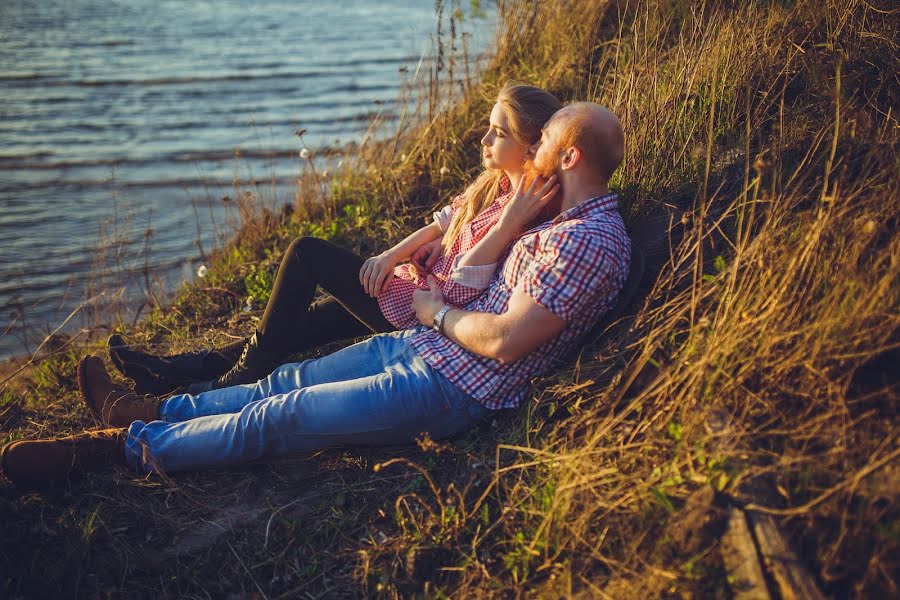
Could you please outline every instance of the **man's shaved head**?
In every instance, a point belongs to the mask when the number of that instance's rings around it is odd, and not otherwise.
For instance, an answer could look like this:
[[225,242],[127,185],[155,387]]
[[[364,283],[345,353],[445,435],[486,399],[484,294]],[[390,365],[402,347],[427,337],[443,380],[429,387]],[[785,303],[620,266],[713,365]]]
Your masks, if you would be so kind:
[[579,148],[584,165],[594,169],[603,180],[607,183],[621,163],[624,155],[624,134],[619,119],[607,109],[597,104],[583,102],[570,104],[554,114],[548,126],[559,127],[561,132],[556,145],[560,148],[574,147]]

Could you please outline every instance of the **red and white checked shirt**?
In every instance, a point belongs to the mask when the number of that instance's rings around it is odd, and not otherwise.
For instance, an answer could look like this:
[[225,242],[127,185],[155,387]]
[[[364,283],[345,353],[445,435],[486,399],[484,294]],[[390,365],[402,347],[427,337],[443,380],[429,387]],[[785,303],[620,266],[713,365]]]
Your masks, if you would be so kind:
[[518,361],[507,364],[469,352],[448,338],[424,326],[407,341],[423,359],[461,389],[490,409],[517,408],[524,396],[530,379],[552,367],[581,336],[585,334],[614,303],[627,278],[630,262],[630,241],[617,208],[616,195],[608,195],[589,199],[523,234],[512,247],[507,258],[492,280],[486,293],[465,307],[469,311],[502,314],[507,310],[513,291],[520,290],[567,322],[561,333]]
[[[433,266],[431,273],[437,280],[448,304],[461,307],[466,305],[484,292],[484,285],[479,285],[479,275],[485,271],[479,267],[469,268],[469,273],[458,273],[455,278],[450,277],[457,256],[472,249],[498,221],[504,208],[513,196],[508,177],[503,176],[500,181],[499,196],[463,228],[451,246]],[[411,305],[413,292],[419,289],[425,290],[429,289],[426,277],[419,277],[408,262],[396,267],[388,287],[377,296],[380,309],[387,320],[399,330],[415,326],[418,322]],[[461,194],[448,206],[433,216],[444,232],[455,213],[464,205],[465,197]]]

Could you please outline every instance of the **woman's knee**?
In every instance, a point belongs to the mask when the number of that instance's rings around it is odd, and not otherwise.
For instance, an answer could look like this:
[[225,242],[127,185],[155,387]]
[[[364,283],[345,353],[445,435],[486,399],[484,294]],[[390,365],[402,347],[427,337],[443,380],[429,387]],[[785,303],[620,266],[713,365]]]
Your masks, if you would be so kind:
[[299,259],[311,255],[315,255],[324,244],[329,244],[326,240],[312,236],[301,236],[294,239],[289,246],[287,254],[292,255]]

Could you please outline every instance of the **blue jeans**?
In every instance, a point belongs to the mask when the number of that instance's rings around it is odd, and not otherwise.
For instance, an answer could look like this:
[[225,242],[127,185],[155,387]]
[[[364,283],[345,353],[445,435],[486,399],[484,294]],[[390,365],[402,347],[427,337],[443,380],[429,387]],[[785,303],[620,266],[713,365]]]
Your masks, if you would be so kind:
[[339,444],[370,445],[409,443],[425,432],[437,440],[468,429],[493,413],[426,364],[404,340],[416,332],[408,330],[374,336],[323,358],[282,365],[260,382],[204,392],[196,395],[184,394],[168,398],[160,407],[160,420],[149,422],[135,421],[129,428],[125,456],[133,469],[146,472],[195,470],[233,465],[264,457],[277,457],[312,451]]

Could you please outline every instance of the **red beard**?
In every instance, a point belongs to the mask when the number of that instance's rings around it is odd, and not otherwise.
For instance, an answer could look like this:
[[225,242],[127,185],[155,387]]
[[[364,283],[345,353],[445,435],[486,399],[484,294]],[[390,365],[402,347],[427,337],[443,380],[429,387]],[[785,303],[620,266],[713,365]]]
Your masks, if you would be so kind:
[[[554,165],[543,165],[544,168],[540,169],[535,165],[534,161],[526,161],[523,174],[524,182],[524,189],[527,190],[535,178],[539,177],[543,180],[545,180],[554,174],[557,170],[559,163],[558,156]],[[551,220],[559,214],[562,200],[562,190],[560,188],[533,220],[527,226],[528,229],[546,221]]]

